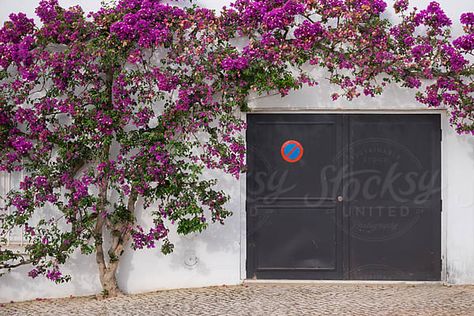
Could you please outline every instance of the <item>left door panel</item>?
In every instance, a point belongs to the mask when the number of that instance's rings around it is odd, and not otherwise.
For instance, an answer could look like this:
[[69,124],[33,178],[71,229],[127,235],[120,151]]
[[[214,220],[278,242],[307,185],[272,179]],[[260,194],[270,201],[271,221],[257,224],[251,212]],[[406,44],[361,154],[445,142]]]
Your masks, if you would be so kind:
[[[342,169],[343,157],[339,154],[342,147],[342,115],[299,115],[255,114],[248,116],[247,145],[247,162],[249,171],[247,178],[247,277],[263,279],[338,279],[343,277],[342,254],[343,245],[342,230],[342,206],[336,199],[341,193],[341,183],[330,180],[339,178],[334,175]],[[302,156],[294,147],[282,148],[287,141],[295,141],[302,146]],[[299,155],[301,160],[292,162]]]

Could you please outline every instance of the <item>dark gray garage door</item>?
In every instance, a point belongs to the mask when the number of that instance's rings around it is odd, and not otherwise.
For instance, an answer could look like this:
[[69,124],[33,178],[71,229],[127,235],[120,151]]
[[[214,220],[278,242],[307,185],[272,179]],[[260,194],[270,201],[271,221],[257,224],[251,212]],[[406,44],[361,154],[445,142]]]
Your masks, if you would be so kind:
[[440,115],[384,115],[254,114],[248,116],[247,142],[248,146],[247,201],[247,278],[267,279],[342,279],[407,280],[439,280],[441,271],[440,240],[441,231],[440,124]]

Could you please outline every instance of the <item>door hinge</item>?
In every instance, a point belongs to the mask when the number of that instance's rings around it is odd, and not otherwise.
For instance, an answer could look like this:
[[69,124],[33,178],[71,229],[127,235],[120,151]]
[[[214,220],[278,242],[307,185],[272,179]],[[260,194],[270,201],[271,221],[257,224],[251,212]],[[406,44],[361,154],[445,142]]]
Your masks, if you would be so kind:
[[443,131],[444,130],[440,129],[440,142],[442,142],[443,138]]
[[440,203],[440,211],[442,214],[443,210],[443,201],[441,198]]

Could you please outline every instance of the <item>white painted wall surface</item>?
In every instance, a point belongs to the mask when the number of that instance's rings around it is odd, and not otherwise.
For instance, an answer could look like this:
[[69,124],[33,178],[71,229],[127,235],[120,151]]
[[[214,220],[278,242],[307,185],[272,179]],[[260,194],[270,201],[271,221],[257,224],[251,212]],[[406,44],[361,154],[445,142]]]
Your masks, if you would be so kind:
[[[245,180],[238,181],[225,176],[221,180],[221,184],[233,198],[228,207],[235,213],[224,226],[212,225],[207,231],[200,235],[181,237],[174,236],[176,248],[173,254],[166,256],[160,254],[158,250],[127,251],[122,259],[122,268],[119,272],[119,283],[126,292],[135,293],[163,289],[240,283],[245,276]],[[443,253],[445,268],[446,281],[450,283],[474,283],[474,137],[456,135],[449,126],[446,116],[443,115],[444,140],[442,145],[443,173]],[[323,83],[320,86],[295,92],[283,99],[278,96],[268,96],[250,100],[251,107],[258,111],[359,111],[379,112],[392,111],[401,112],[427,110],[421,105],[416,103],[412,92],[397,88],[390,88],[382,96],[374,98],[361,98],[352,102],[343,101],[331,102],[330,96],[332,88]],[[43,278],[31,279],[25,276],[29,268],[25,267],[0,278],[0,302],[25,300],[40,297],[62,297],[94,294],[100,291],[97,269],[92,256],[86,257],[77,254],[65,267],[65,272],[71,271],[73,278],[72,282],[62,285],[57,285]],[[441,0],[438,1],[455,23],[454,28],[455,34],[460,34],[461,28],[458,22],[461,12],[474,12],[474,1],[463,1]],[[31,16],[39,0],[0,0],[0,21],[5,21],[9,13],[21,11]],[[66,6],[79,4],[87,11],[99,8],[100,0],[60,0],[61,4]],[[219,8],[231,1],[203,0],[196,3],[212,8]],[[412,0],[412,5],[422,8],[428,4],[428,0]],[[147,221],[147,217],[142,217],[142,221]],[[197,260],[197,265],[191,266]]]

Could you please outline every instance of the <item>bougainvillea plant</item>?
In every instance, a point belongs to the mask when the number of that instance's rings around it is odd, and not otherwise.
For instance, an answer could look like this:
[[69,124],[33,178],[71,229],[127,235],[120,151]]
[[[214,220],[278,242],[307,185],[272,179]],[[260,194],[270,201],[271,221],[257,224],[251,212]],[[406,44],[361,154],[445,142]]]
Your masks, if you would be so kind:
[[[446,107],[453,127],[461,134],[474,134],[474,67],[468,58],[474,54],[474,12],[460,16],[466,34],[454,40],[450,34],[451,21],[434,1],[425,10],[409,9],[408,0],[396,0],[394,8],[401,21],[395,25],[383,16],[388,7],[383,0],[238,0],[229,7],[217,12],[187,3],[166,3],[156,0],[121,0],[114,4],[104,4],[99,11],[87,14],[79,7],[62,8],[56,0],[42,0],[36,10],[38,24],[22,13],[12,14],[0,32],[0,172],[21,175],[20,185],[3,197],[5,206],[1,216],[1,235],[5,236],[13,229],[21,228],[28,242],[22,254],[0,247],[0,264],[5,271],[25,264],[32,265],[30,276],[44,275],[55,282],[65,282],[71,278],[61,272],[61,267],[75,251],[95,255],[104,294],[112,296],[121,293],[115,278],[121,255],[128,244],[134,249],[160,247],[163,253],[172,252],[173,246],[168,234],[172,226],[181,234],[200,232],[212,222],[222,223],[232,213],[225,208],[229,197],[216,187],[216,180],[205,180],[204,169],[218,169],[237,177],[244,169],[245,148],[241,133],[246,127],[239,114],[248,110],[246,103],[249,93],[278,91],[282,96],[305,85],[315,85],[326,78],[341,89],[332,99],[379,95],[391,83],[418,90],[416,99],[430,107]],[[139,207],[152,216],[154,225],[143,227],[138,224],[136,211]],[[311,75],[316,67],[326,72],[323,79]]]

